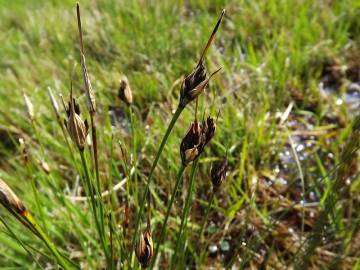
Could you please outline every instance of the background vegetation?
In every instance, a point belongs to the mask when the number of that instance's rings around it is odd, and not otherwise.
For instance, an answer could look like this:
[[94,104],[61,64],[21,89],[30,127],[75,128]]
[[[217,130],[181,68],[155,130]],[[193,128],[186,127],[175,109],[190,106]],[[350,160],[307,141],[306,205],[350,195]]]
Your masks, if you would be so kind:
[[[105,200],[114,217],[116,245],[114,259],[125,262],[133,234],[133,225],[146,178],[161,139],[177,105],[182,76],[191,72],[222,9],[226,7],[226,15],[206,61],[209,70],[222,69],[199,100],[199,112],[214,115],[220,111],[215,137],[200,159],[194,194],[178,267],[215,268],[282,269],[310,267],[314,269],[360,269],[360,186],[358,149],[360,124],[355,119],[360,107],[360,2],[355,0],[333,1],[213,1],[209,0],[185,1],[111,1],[81,1],[85,48],[88,70],[97,97],[100,174],[103,190],[117,189]],[[77,167],[81,164],[78,154],[69,150],[47,95],[47,87],[51,87],[60,105],[59,93],[68,100],[71,70],[76,62],[74,89],[82,110],[86,111],[81,73],[75,7],[75,1],[0,1],[0,177],[9,184],[63,254],[85,269],[103,269],[105,261],[88,204],[85,199]],[[0,215],[9,227],[0,226],[0,266],[12,269],[34,269],[51,267],[54,263],[43,245],[1,208]],[[194,115],[194,103],[187,107],[174,128],[157,167],[151,188],[154,204],[152,211],[153,237],[155,243],[180,163],[179,144]],[[162,247],[157,266],[169,270],[189,181],[190,168],[188,168],[170,216],[165,243]],[[225,156],[226,151],[230,167],[226,181],[214,200],[205,230],[205,238],[199,240],[198,233],[211,192],[210,169],[212,162]],[[132,122],[128,107],[118,99],[117,92],[122,75],[128,77],[134,97]],[[34,105],[35,117],[31,123],[24,104],[23,91]],[[200,263],[197,257],[199,249],[207,253]],[[22,241],[30,251],[30,256],[14,237]]]

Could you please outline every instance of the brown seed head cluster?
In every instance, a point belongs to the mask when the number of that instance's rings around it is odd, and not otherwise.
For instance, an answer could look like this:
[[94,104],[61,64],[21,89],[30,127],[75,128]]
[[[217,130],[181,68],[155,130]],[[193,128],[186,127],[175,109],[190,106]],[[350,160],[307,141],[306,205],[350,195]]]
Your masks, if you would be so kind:
[[128,105],[131,105],[133,102],[133,98],[132,91],[129,84],[128,80],[125,78],[121,80],[120,83],[118,94],[118,97],[124,102]]
[[186,76],[182,83],[180,91],[180,101],[179,106],[184,107],[190,102],[198,97],[204,90],[208,84],[211,77],[221,69],[219,69],[212,74],[206,80],[206,69],[204,65],[204,59],[207,52],[209,48],[215,37],[217,31],[220,25],[222,20],[225,13],[224,9],[221,14],[205,47],[201,55],[199,62],[195,68],[190,74]]
[[0,180],[0,202],[6,209],[12,213],[22,214],[25,210],[25,207],[21,201],[20,200],[6,183],[1,179]]
[[211,77],[217,73],[222,68],[220,68],[211,74],[207,80],[206,77],[206,71],[202,61],[200,61],[200,62],[193,72],[190,74],[183,80],[180,92],[180,103],[179,103],[181,107],[185,107],[188,103],[197,98],[205,89],[208,84]]
[[80,116],[80,109],[74,98],[72,96],[72,90],[71,88],[70,100],[68,104],[68,107],[65,107],[66,112],[67,116],[67,122],[65,119],[65,125],[72,140],[77,146],[79,150],[83,151],[86,142],[86,138],[88,134],[89,127],[87,121],[88,120],[83,121]]
[[136,255],[140,264],[144,268],[148,267],[150,263],[153,256],[153,242],[151,234],[151,231],[147,228],[144,233],[141,233],[139,240],[136,247]]
[[183,166],[186,166],[200,156],[204,149],[204,148],[209,142],[215,134],[216,125],[215,121],[212,117],[208,117],[205,122],[205,120],[200,124],[196,121],[192,122],[188,131],[187,132],[180,145],[180,152]]
[[211,180],[213,185],[213,189],[215,193],[220,187],[224,181],[225,180],[228,167],[228,163],[226,157],[225,159],[214,164],[211,170]]

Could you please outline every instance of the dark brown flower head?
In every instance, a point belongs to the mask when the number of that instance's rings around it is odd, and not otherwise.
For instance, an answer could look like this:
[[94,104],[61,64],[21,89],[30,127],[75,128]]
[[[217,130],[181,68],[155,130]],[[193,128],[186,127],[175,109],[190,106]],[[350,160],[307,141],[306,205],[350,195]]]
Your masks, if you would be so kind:
[[215,133],[216,128],[216,124],[215,119],[209,116],[203,123],[203,127],[205,139],[205,145],[212,139]]
[[202,93],[209,82],[209,80],[213,75],[219,71],[219,70],[216,71],[206,79],[206,69],[204,65],[204,60],[207,52],[215,37],[217,31],[219,27],[225,13],[225,10],[223,10],[220,17],[217,22],[209,39],[201,55],[199,62],[195,68],[190,74],[186,76],[182,83],[180,91],[180,101],[179,106],[184,107],[190,102],[198,97]]
[[196,121],[195,121],[191,123],[190,127],[182,141],[180,145],[180,152],[183,165],[186,166],[200,155],[200,149],[202,148],[201,146],[204,140],[200,124]]
[[125,78],[120,81],[120,85],[118,93],[118,97],[124,102],[128,105],[131,105],[133,102],[133,98],[131,89],[127,79]]
[[89,127],[88,126],[87,120],[83,121],[80,116],[80,108],[73,97],[72,96],[72,86],[71,89],[70,100],[67,107],[64,105],[66,111],[67,117],[67,121],[65,120],[64,122],[70,136],[72,140],[77,146],[79,150],[83,151],[86,142],[86,138],[88,134]]
[[23,204],[20,200],[10,188],[1,178],[0,180],[0,202],[6,209],[12,213],[16,213],[21,214],[26,210],[24,205]]
[[211,171],[211,179],[213,186],[213,190],[216,191],[218,190],[224,181],[225,179],[228,167],[228,163],[226,157],[225,159],[214,164],[213,165]]
[[136,255],[140,264],[144,268],[148,267],[150,263],[153,256],[153,243],[150,229],[146,229],[144,233],[141,233],[139,240],[136,247]]
[[196,121],[192,122],[190,127],[182,141],[180,145],[180,152],[183,166],[186,166],[200,156],[204,149],[204,148],[210,141],[214,135],[216,127],[215,120],[209,116],[206,121],[203,121],[201,125]]
[[202,91],[205,87],[201,87],[201,91],[199,86],[206,80],[206,70],[202,60],[199,63],[193,71],[192,73],[185,77],[185,78],[182,83],[180,91],[180,104],[183,108],[184,107],[191,101],[197,97]]
[[185,107],[188,103],[197,98],[205,89],[208,84],[211,77],[217,73],[222,68],[220,68],[214,72],[206,79],[205,68],[202,63],[202,61],[201,61],[194,71],[189,75],[185,78],[182,84],[180,94],[180,105],[181,107]]

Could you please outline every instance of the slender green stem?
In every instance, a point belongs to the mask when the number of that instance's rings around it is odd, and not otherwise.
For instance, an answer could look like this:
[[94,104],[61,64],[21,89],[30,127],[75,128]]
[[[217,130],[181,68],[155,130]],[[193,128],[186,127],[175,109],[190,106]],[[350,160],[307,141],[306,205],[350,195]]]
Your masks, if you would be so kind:
[[[38,260],[25,244],[19,239],[17,235],[0,215],[0,220],[8,231],[10,236],[18,242],[21,246],[28,254],[41,269],[44,269],[41,265]],[[46,256],[46,255],[41,252],[41,251],[35,250],[41,254],[41,255]],[[30,248],[32,248],[31,246]]]
[[[216,192],[214,191],[212,191],[211,195],[206,211],[204,219],[199,233],[199,240],[201,243],[203,236],[204,232],[206,224],[207,224],[208,218],[210,211],[215,195]],[[203,257],[206,250],[206,246],[205,246],[202,253],[201,254],[200,258],[200,262],[202,262]]]
[[176,194],[181,182],[183,173],[184,173],[186,167],[183,165],[181,165],[181,167],[179,169],[176,181],[176,183],[171,196],[170,201],[168,204],[168,205],[164,221],[163,222],[161,229],[160,238],[158,242],[157,243],[151,265],[151,269],[153,268],[157,258],[160,246],[162,243],[164,239],[166,230],[166,227],[171,210]]
[[88,187],[89,192],[88,196],[92,206],[92,210],[94,218],[98,232],[103,249],[107,259],[109,259],[109,258],[104,238],[97,215],[96,204],[96,199],[94,193],[94,188],[92,182],[91,182],[89,173],[85,157],[83,151],[79,151],[80,153],[81,158],[84,171],[85,175],[86,184]]
[[[40,215],[41,222],[43,226],[46,226],[46,224],[44,216],[43,209],[41,206],[41,202],[36,189],[36,183],[34,175],[33,177],[30,170],[30,166],[29,165],[27,166],[29,175],[31,179],[31,184],[32,190],[34,194],[35,201]],[[35,122],[33,119],[31,122],[34,133],[40,147],[43,157],[45,157],[46,156],[44,148],[40,141],[40,139],[38,131],[36,127]]]
[[66,133],[65,128],[63,122],[59,117],[57,117],[57,121],[59,125],[61,128],[63,136],[65,140],[67,146],[69,150],[72,161],[76,169],[77,169],[77,162],[76,162],[74,154]]
[[174,269],[177,258],[178,250],[181,242],[182,236],[183,231],[187,223],[188,215],[189,215],[190,207],[192,201],[192,197],[194,189],[195,183],[196,173],[198,166],[199,159],[195,159],[197,160],[193,163],[191,172],[190,176],[190,180],[188,192],[183,213],[181,220],[181,224],[176,239],[177,239],[171,265],[171,269]]
[[105,234],[104,221],[104,212],[102,200],[101,195],[101,190],[99,173],[98,156],[97,135],[95,121],[95,113],[91,113],[91,128],[92,132],[93,150],[95,165],[95,170],[96,180],[97,190],[96,188],[97,194],[97,200],[99,204],[100,214],[100,226],[103,235]]
[[203,236],[204,230],[207,222],[208,216],[210,212],[211,207],[214,199],[215,192],[213,191],[210,198],[205,214],[205,215],[200,231],[199,236],[199,240],[201,241]]
[[72,269],[67,263],[64,259],[60,254],[55,246],[38,224],[36,222],[33,218],[30,213],[26,212],[24,216],[27,220],[33,227],[38,233],[39,236],[43,241],[48,248],[50,252],[54,255],[57,261],[65,270]]
[[[133,114],[133,110],[132,106],[129,106],[129,112],[131,129],[132,137],[132,151],[133,149],[132,158],[132,162],[134,170],[134,180],[135,186],[133,194],[134,203],[137,205],[138,205],[138,195],[137,191],[138,183],[137,162],[137,149],[136,132]],[[129,176],[130,178],[130,173]]]
[[135,243],[138,236],[138,232],[141,218],[144,210],[145,204],[149,190],[150,184],[152,179],[153,173],[158,162],[165,145],[172,130],[177,120],[182,112],[184,108],[185,107],[178,106],[178,107],[173,116],[168,126],[165,134],[158,149],[157,153],[154,160],[148,177],[147,184],[147,185],[144,192],[143,193],[141,200],[140,208],[137,214],[135,226],[135,229],[132,241],[132,246],[130,259],[130,263],[132,262],[133,252],[135,247]]

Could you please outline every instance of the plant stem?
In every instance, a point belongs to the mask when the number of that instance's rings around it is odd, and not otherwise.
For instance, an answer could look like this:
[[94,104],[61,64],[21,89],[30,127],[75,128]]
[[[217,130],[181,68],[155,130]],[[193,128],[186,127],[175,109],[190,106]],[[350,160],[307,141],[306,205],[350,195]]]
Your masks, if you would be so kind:
[[[202,224],[199,235],[199,239],[200,243],[201,243],[203,236],[205,228],[205,226],[207,222],[210,211],[215,195],[216,192],[214,191],[212,191],[211,195],[206,211],[203,223]],[[206,246],[205,246],[202,253],[201,254],[200,259],[202,262],[202,259],[203,255],[206,250]]]
[[72,269],[66,262],[62,256],[60,254],[55,246],[38,224],[36,222],[28,211],[24,213],[24,218],[29,222],[38,233],[38,234],[41,239],[45,243],[49,250],[55,257],[57,261],[65,270]]
[[108,256],[104,238],[97,215],[96,205],[93,185],[90,179],[89,173],[85,157],[83,151],[79,151],[80,153],[81,158],[84,171],[85,175],[86,184],[88,187],[89,192],[88,197],[90,197],[90,201],[92,206],[92,210],[96,225],[100,239],[103,249],[107,259],[109,260],[109,256]]
[[[134,173],[134,179],[135,187],[138,187],[138,182],[137,163],[137,147],[136,132],[133,114],[133,108],[130,104],[129,109],[130,123],[131,127],[132,139],[132,151],[133,149],[131,161],[132,165],[133,163]],[[138,197],[137,188],[135,188],[133,192],[133,196],[134,202],[137,206],[138,204]],[[130,173],[129,176],[130,178]]]
[[152,179],[153,173],[158,162],[165,145],[172,130],[177,120],[182,112],[184,108],[185,107],[179,106],[178,107],[173,116],[168,126],[164,136],[159,147],[151,168],[148,178],[146,187],[144,192],[143,193],[141,200],[140,208],[137,214],[135,226],[135,229],[132,241],[132,246],[130,260],[130,264],[131,264],[133,256],[133,252],[135,247],[135,244],[138,234],[139,227],[141,218],[145,205],[146,200],[147,198],[147,194],[149,191],[150,184]]
[[198,166],[199,159],[200,158],[196,159],[192,166],[192,170],[191,170],[189,187],[183,213],[181,220],[181,224],[176,239],[176,243],[174,252],[171,265],[171,269],[174,269],[177,258],[178,251],[180,244],[183,231],[187,223],[186,220],[187,222],[188,217],[193,194],[195,181],[194,181],[196,177],[195,177]]
[[104,214],[103,205],[101,197],[101,190],[99,174],[98,155],[97,140],[95,120],[95,113],[91,113],[91,128],[92,132],[93,150],[95,165],[96,184],[97,186],[97,199],[99,204],[100,212],[100,226],[103,235],[105,234],[104,230]]
[[171,196],[170,201],[168,204],[167,210],[166,212],[165,219],[163,222],[161,229],[160,238],[158,242],[157,243],[154,255],[152,261],[150,269],[152,269],[153,268],[156,261],[157,256],[159,251],[160,246],[162,243],[164,239],[166,230],[166,227],[171,210],[176,194],[181,182],[183,173],[184,173],[186,167],[183,165],[180,166],[177,176],[176,183]]
[[212,192],[209,203],[208,204],[205,214],[204,220],[200,230],[199,236],[199,240],[201,241],[203,236],[204,231],[206,223],[207,223],[208,216],[212,205],[212,203],[214,199],[215,192],[213,190]]

